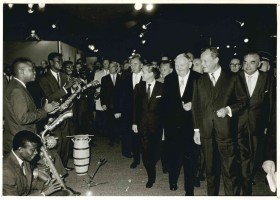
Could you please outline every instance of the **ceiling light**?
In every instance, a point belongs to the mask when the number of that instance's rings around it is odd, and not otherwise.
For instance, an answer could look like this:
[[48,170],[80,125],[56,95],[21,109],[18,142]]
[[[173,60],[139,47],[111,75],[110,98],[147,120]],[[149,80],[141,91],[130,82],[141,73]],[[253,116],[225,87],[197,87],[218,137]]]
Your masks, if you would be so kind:
[[45,7],[45,3],[40,3],[38,4],[39,8],[44,8]]
[[238,53],[234,53],[235,57],[237,54]]
[[39,41],[40,39],[36,33],[35,30],[31,30],[31,32],[30,36],[27,37],[26,40],[31,40],[32,41],[36,40]]
[[139,36],[141,39],[144,35],[144,33],[141,33]]
[[95,48],[95,46],[91,44],[89,46],[88,44],[88,48],[91,50],[94,50]]
[[246,37],[244,40],[245,43],[248,43],[249,41],[248,37],[247,39]]
[[134,6],[135,10],[140,10],[142,8],[142,4],[140,3],[136,3]]
[[10,9],[13,7],[13,4],[9,3],[8,6]]
[[30,3],[28,4],[28,8],[32,9],[32,8],[34,4]]
[[52,24],[52,28],[55,29],[56,28],[56,24]]
[[230,45],[225,46],[228,48],[230,48]]
[[219,47],[217,47],[215,48],[219,49]]
[[147,27],[151,22],[148,23],[143,25],[142,26],[142,27],[145,31],[147,28]]
[[136,53],[132,53],[132,56],[136,55],[134,54]]
[[153,9],[154,5],[152,4],[147,4],[146,6],[146,10],[149,11],[151,11]]
[[96,49],[95,48],[94,52],[98,52],[100,50]]
[[237,46],[234,46],[235,49]]
[[35,11],[31,9],[33,8],[29,8],[28,10],[28,14],[29,12],[30,14],[34,12]]
[[146,42],[146,40],[142,40],[142,44],[145,44]]
[[135,48],[133,51],[134,52],[136,52]]
[[235,20],[236,22],[240,24],[241,27],[245,25],[245,23],[243,22],[241,22],[237,20]]

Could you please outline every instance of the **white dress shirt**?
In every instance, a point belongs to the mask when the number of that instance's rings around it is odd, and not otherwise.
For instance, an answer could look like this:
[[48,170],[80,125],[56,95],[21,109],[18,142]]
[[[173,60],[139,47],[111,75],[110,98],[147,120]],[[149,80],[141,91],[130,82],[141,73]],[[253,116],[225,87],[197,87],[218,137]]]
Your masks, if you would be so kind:
[[[180,91],[181,97],[183,96],[186,86],[186,84],[188,80],[190,72],[190,69],[189,71],[184,77],[178,76],[179,84]],[[181,87],[180,88],[181,84],[180,86],[181,81],[183,81],[183,86]]]
[[[13,150],[12,151],[12,152],[16,158],[20,166],[21,168],[22,166],[23,160],[22,160],[17,156]],[[25,168],[23,168],[23,172],[26,176]]]
[[26,88],[26,87],[25,83],[18,79],[19,78],[14,77],[14,79],[18,81]]
[[[250,96],[252,96],[252,94],[256,86],[259,74],[259,73],[258,69],[257,71],[252,74],[252,75],[249,75],[244,72],[245,76],[248,89],[251,87],[251,92]],[[248,81],[249,77],[250,76],[251,76],[251,86],[250,86],[249,85]]]
[[[55,72],[52,70],[50,70],[52,74],[58,83],[58,79],[57,74],[58,73],[60,72]],[[63,88],[66,94],[68,93],[66,89],[65,89],[63,85],[62,89]],[[61,77],[60,80],[61,82]],[[60,77],[60,74],[59,75]]]
[[[152,95],[153,89],[155,85],[155,81],[156,83],[155,79],[153,82],[149,83],[146,83],[146,91],[148,91],[148,86],[150,83],[150,96],[151,94]],[[150,98],[152,96],[149,97]]]
[[133,88],[134,90],[136,83],[137,85],[140,81],[142,76],[142,71],[136,74],[136,73],[131,74],[134,76],[132,76]]

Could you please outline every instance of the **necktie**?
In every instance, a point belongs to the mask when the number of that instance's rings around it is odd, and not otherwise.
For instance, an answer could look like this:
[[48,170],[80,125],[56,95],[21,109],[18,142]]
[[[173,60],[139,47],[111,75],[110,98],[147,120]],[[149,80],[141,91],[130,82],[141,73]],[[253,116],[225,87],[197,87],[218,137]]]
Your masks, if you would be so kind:
[[61,86],[60,79],[59,72],[57,72],[57,79],[59,87]]
[[25,170],[25,166],[23,161],[21,165],[21,170],[24,175],[26,175]]
[[115,78],[116,74],[111,75],[113,76],[113,83],[115,86],[116,76]]
[[149,101],[151,94],[151,84],[148,84],[147,94],[148,100]]
[[210,78],[213,85],[215,88],[216,81],[213,73],[209,74],[211,75]]
[[252,76],[248,76],[248,90],[251,98],[252,94],[253,91],[252,90],[252,85],[251,80]]
[[182,97],[184,90],[184,81],[185,80],[181,79],[179,84],[181,97]]

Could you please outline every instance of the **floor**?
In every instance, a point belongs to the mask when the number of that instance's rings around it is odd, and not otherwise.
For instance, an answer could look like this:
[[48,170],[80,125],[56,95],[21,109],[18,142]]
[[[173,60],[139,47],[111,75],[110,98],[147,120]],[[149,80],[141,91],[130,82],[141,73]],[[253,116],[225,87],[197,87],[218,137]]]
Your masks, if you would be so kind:
[[[147,189],[145,186],[147,179],[146,173],[142,162],[136,169],[130,169],[131,159],[123,157],[121,154],[121,145],[119,144],[110,147],[106,138],[104,136],[95,138],[97,146],[91,148],[91,158],[88,175],[78,176],[74,170],[69,172],[69,176],[65,178],[66,185],[81,193],[82,196],[184,196],[183,181],[182,171],[178,183],[178,191],[169,191],[168,174],[164,174],[162,171],[160,162],[157,163],[157,178],[155,183],[152,188]],[[269,187],[264,182],[265,174],[261,168],[256,177],[256,185],[253,186],[253,196],[273,196],[277,194],[270,192]],[[206,182],[202,181],[200,187],[196,187],[193,193],[197,196],[206,196]],[[100,167],[93,179],[90,178],[95,172],[98,166],[99,159],[106,159],[107,163]],[[221,180],[220,195],[224,195],[223,186]],[[74,166],[72,158],[68,166]]]

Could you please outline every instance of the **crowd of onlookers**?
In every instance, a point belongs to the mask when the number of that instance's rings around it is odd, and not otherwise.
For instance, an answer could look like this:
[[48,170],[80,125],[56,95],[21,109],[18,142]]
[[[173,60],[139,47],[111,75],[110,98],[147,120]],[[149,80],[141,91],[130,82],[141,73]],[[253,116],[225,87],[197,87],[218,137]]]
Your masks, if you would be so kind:
[[[56,158],[59,173],[63,176],[72,168],[67,165],[69,158],[73,157],[71,143],[65,137],[69,135],[90,134],[107,137],[109,147],[121,143],[121,154],[125,157],[133,159],[130,168],[135,168],[140,164],[141,156],[148,176],[147,188],[152,187],[156,180],[156,167],[157,161],[161,160],[163,173],[168,173],[170,190],[176,190],[181,167],[184,167],[184,185],[185,191],[188,196],[194,195],[194,187],[200,187],[200,181],[207,180],[207,195],[219,195],[220,176],[224,177],[225,195],[248,195],[252,195],[252,187],[255,183],[254,177],[261,165],[267,173],[275,173],[276,153],[276,63],[270,53],[253,51],[247,53],[241,58],[234,57],[228,62],[228,66],[220,66],[218,49],[211,47],[204,50],[196,57],[190,52],[179,54],[175,59],[165,55],[161,57],[159,61],[148,61],[139,54],[134,55],[121,63],[107,58],[87,63],[82,58],[74,62],[62,60],[62,55],[58,53],[50,53],[47,60],[42,60],[41,66],[36,66],[28,59],[19,58],[10,66],[5,64],[3,77],[4,99],[4,132],[4,156],[9,154],[11,147],[15,155],[21,155],[22,146],[16,146],[12,139],[19,131],[30,131],[34,133],[40,133],[51,116],[58,117],[50,112],[58,108],[57,103],[61,104],[79,88],[86,86],[96,79],[100,84],[81,91],[69,107],[73,112],[73,117],[66,120],[53,131],[54,135],[58,137],[58,146],[53,154]],[[25,101],[21,99],[23,94],[15,91],[17,80],[27,88],[26,97],[30,94],[32,98]],[[98,136],[91,144],[98,145]],[[28,67],[32,68],[32,72],[25,72]],[[27,195],[26,191],[15,195]],[[7,192],[3,195],[15,194]],[[49,194],[58,189],[52,189]],[[10,143],[6,148],[5,143]],[[15,85],[13,89],[11,83]],[[31,129],[30,124],[34,125]]]

